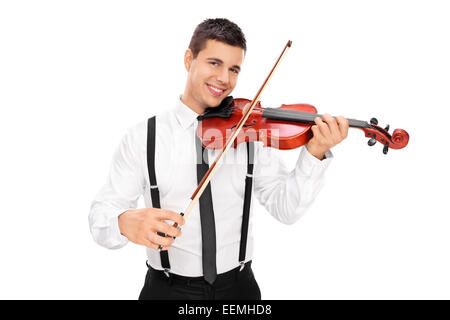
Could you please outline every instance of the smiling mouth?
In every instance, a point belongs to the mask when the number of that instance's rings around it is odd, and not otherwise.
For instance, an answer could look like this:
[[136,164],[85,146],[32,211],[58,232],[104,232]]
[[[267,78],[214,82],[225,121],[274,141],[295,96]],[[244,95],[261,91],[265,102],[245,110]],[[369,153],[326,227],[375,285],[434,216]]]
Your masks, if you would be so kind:
[[208,84],[205,85],[207,86],[209,91],[215,96],[221,96],[225,91],[225,89],[222,89],[218,87]]

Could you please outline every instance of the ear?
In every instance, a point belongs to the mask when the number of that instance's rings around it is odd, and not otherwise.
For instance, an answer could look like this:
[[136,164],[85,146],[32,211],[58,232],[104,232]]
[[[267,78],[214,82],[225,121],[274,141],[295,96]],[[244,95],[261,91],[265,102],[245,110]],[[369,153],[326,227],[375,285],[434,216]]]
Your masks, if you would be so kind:
[[193,59],[193,54],[191,50],[189,49],[188,48],[185,52],[184,59],[184,64],[187,71],[189,72],[189,71],[191,67],[192,62],[194,58]]

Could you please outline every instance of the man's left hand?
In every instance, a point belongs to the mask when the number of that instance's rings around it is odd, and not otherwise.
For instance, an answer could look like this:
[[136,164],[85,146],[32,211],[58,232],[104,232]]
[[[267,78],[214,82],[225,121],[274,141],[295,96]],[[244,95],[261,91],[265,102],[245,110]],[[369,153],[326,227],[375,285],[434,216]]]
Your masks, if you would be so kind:
[[328,114],[323,114],[322,118],[318,117],[314,118],[315,124],[311,128],[314,137],[310,139],[306,147],[309,152],[314,156],[320,160],[324,158],[325,153],[331,148],[338,144],[346,138],[348,134],[349,125],[347,119],[342,116],[339,116],[335,118]]

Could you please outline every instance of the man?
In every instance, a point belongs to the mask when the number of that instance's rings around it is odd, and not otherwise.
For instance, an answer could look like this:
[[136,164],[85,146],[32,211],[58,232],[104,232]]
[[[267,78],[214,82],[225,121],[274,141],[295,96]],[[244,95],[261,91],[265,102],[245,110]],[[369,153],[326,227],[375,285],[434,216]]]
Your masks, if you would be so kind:
[[[120,248],[130,241],[146,247],[148,271],[139,299],[261,299],[261,293],[251,268],[253,241],[251,230],[251,206],[252,192],[264,207],[280,222],[292,224],[302,216],[315,198],[323,182],[323,174],[332,157],[329,149],[347,137],[348,121],[342,117],[333,118],[329,114],[317,119],[312,129],[314,136],[300,153],[295,169],[290,173],[271,148],[265,148],[259,143],[248,144],[242,143],[228,152],[226,159],[216,172],[197,205],[186,220],[180,214],[208,167],[220,151],[203,149],[195,133],[198,125],[197,117],[204,114],[207,109],[221,107],[236,86],[246,49],[246,40],[240,28],[226,19],[208,19],[197,26],[184,57],[184,64],[188,74],[184,94],[176,100],[174,108],[131,128],[123,139],[114,156],[107,182],[93,201],[89,218],[91,231],[95,240],[106,248]],[[136,209],[138,198],[143,194],[146,208]],[[181,226],[181,230],[172,226],[175,221]]]

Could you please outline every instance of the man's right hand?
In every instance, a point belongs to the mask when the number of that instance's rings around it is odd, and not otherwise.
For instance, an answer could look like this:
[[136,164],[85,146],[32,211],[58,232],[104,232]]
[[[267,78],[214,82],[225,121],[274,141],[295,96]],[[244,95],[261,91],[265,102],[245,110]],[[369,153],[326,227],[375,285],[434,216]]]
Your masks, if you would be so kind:
[[119,227],[121,234],[128,238],[131,242],[155,249],[158,249],[159,245],[163,246],[162,250],[167,250],[172,244],[174,239],[170,237],[163,237],[157,234],[157,232],[163,233],[169,236],[178,237],[181,235],[181,231],[165,221],[163,220],[170,220],[177,223],[181,227],[185,222],[183,217],[177,213],[169,210],[154,208],[144,208],[140,209],[128,210],[119,215],[118,219]]

